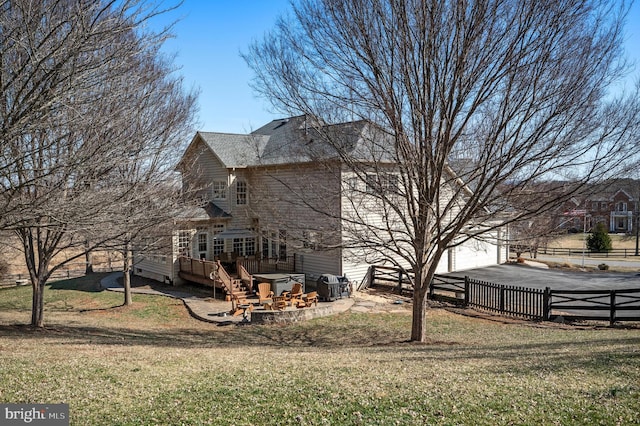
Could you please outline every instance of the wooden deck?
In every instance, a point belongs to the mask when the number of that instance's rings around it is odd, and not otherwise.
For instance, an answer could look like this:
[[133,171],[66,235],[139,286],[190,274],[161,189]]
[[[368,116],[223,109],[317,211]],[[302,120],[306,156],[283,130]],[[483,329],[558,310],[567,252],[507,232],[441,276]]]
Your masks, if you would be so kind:
[[240,293],[249,294],[253,293],[253,279],[252,275],[258,273],[271,273],[278,272],[291,273],[295,272],[295,261],[293,257],[286,260],[266,259],[255,259],[237,258],[234,264],[230,265],[235,267],[235,273],[230,273],[220,261],[212,261],[196,259],[188,257],[180,257],[179,262],[180,268],[179,275],[182,279],[218,289],[219,289],[229,296],[235,293]]

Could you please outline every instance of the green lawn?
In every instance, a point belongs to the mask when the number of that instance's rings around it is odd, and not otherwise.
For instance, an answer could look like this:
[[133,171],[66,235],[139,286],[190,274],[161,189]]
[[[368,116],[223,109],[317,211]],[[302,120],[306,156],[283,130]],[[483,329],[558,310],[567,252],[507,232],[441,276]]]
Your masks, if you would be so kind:
[[90,280],[96,277],[61,282],[47,289],[46,331],[31,331],[22,325],[29,321],[30,288],[0,289],[0,402],[70,403],[71,424],[84,425],[196,425],[327,424],[400,425],[591,424],[637,424],[640,410],[640,329],[575,328],[553,325],[487,321],[433,308],[429,315],[430,345],[407,344],[411,317],[407,314],[343,314],[286,326],[235,326],[219,327],[190,319],[181,303],[164,297],[134,295],[134,307],[121,308],[122,294],[96,291]]

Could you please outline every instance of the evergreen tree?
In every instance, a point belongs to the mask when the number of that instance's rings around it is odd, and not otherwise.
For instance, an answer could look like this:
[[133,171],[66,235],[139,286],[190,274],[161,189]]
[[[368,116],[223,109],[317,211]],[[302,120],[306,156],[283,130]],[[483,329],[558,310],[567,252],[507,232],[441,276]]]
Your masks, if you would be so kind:
[[612,244],[611,239],[603,223],[598,223],[595,227],[591,234],[587,239],[586,243],[588,249],[592,252],[609,252],[612,248]]

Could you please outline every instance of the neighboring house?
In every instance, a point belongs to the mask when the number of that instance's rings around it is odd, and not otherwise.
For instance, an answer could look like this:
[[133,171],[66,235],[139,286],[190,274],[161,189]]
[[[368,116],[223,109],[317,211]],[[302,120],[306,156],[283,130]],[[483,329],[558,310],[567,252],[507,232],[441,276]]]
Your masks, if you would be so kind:
[[[370,265],[377,262],[373,256],[368,259],[355,247],[345,248],[343,244],[349,232],[356,232],[348,223],[347,216],[356,212],[370,220],[377,220],[367,207],[366,195],[370,185],[386,185],[391,191],[398,182],[392,168],[357,177],[338,161],[329,169],[317,160],[326,156],[327,146],[319,142],[321,135],[309,127],[305,116],[273,121],[249,134],[236,134],[197,132],[176,168],[182,173],[183,187],[198,190],[202,207],[190,209],[181,217],[176,219],[176,230],[173,236],[173,251],[161,257],[165,262],[137,258],[134,270],[136,274],[174,283],[180,283],[178,257],[182,255],[193,258],[231,260],[237,258],[291,260],[297,273],[305,273],[307,281],[314,281],[322,274],[346,275],[350,280],[358,282],[364,279]],[[500,238],[485,238],[467,242],[449,250],[440,263],[438,273],[498,264],[507,260],[507,248],[499,242]],[[350,149],[376,155],[380,152],[364,145],[365,134],[373,131],[364,121],[323,127],[322,131],[343,135]]]
[[572,230],[576,232],[589,231],[598,223],[602,223],[610,233],[631,233],[636,231],[634,223],[638,217],[640,206],[638,199],[630,194],[637,194],[640,190],[640,183],[630,180],[623,182],[615,182],[608,187],[594,188],[591,195],[587,196],[580,202],[572,199],[573,204],[563,210],[564,218],[560,218],[561,228]]
[[638,210],[638,204],[636,199],[623,189],[619,189],[612,195],[605,195],[589,197],[585,203],[585,209],[587,212],[588,219],[588,226],[592,227],[599,223],[603,223],[610,233],[631,233],[634,229],[634,216]]

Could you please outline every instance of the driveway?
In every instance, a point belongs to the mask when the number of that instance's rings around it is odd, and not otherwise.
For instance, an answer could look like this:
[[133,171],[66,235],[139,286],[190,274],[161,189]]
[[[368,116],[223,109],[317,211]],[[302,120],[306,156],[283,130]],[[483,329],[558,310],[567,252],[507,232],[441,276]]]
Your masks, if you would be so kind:
[[640,272],[629,273],[597,272],[563,271],[552,269],[546,269],[520,264],[506,264],[457,272],[449,274],[455,276],[468,276],[474,279],[500,284],[543,289],[547,287],[556,290],[575,290],[579,289],[586,290],[615,289],[640,289]]

